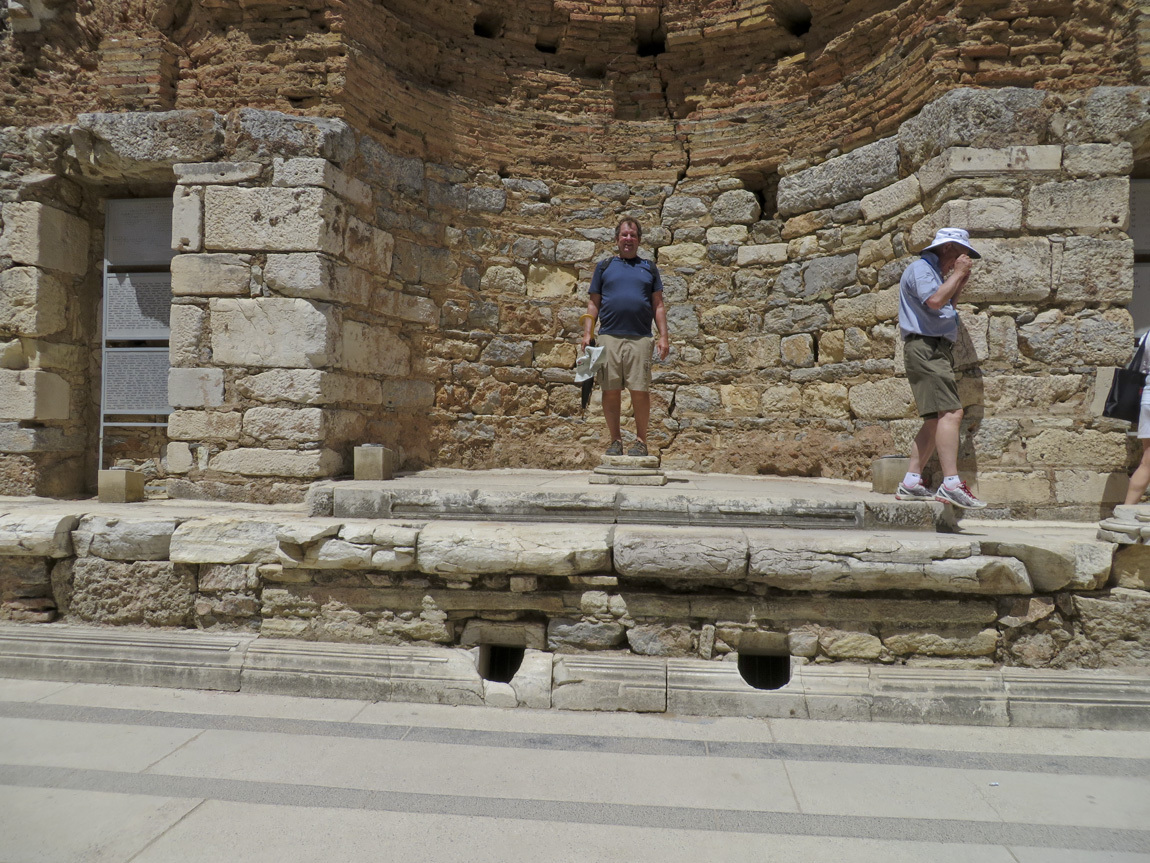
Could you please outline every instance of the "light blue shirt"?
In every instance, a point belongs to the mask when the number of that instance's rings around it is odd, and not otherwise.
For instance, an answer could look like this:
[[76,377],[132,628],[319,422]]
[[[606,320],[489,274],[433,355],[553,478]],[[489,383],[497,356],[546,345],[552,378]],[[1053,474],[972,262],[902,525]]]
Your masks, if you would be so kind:
[[944,281],[939,265],[938,255],[924,250],[919,259],[910,264],[903,273],[900,284],[899,323],[903,339],[915,333],[931,337],[942,337],[954,343],[957,339],[957,311],[952,300],[937,311],[926,305],[926,301],[937,291]]

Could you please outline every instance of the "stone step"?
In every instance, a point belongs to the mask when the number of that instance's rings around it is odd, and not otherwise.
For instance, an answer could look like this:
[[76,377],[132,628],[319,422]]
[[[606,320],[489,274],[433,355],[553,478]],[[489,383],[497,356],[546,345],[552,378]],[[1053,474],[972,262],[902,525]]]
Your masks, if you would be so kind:
[[389,482],[348,481],[317,484],[311,497],[313,514],[338,518],[474,520],[718,526],[813,529],[825,528],[862,529],[895,527],[906,530],[949,531],[957,526],[953,508],[937,502],[901,502],[875,496],[868,500],[774,499],[757,495],[697,490],[677,491],[673,480],[661,488],[593,486],[588,482],[584,489],[555,491],[487,489],[477,487],[405,486]]
[[207,635],[195,632],[120,632],[76,626],[0,624],[0,677],[90,683],[111,683],[341,698],[582,710],[664,712],[686,715],[886,721],[963,725],[1150,730],[1150,672],[1138,674],[1109,671],[1059,671],[1007,668],[979,670],[803,664],[792,658],[789,682],[775,690],[755,689],[742,678],[733,655],[726,661],[603,654],[555,655],[527,649],[522,667],[509,684],[486,681],[478,674],[477,650],[310,643],[283,639]]

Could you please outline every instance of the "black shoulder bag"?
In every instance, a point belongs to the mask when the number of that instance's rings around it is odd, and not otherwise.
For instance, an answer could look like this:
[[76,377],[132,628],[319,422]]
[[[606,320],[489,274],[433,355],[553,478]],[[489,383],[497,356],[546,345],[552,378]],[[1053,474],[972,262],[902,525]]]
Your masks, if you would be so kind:
[[1142,361],[1146,346],[1145,335],[1140,341],[1133,358],[1126,368],[1116,369],[1103,411],[1104,416],[1122,420],[1132,423],[1138,423],[1141,401],[1141,394],[1145,381],[1145,375],[1141,370]]

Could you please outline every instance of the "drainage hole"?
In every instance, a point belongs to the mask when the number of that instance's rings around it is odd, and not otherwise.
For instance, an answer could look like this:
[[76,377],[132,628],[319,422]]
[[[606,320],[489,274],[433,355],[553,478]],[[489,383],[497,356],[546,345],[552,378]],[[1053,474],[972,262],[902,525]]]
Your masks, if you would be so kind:
[[791,660],[789,655],[759,655],[738,653],[738,669],[744,681],[756,689],[769,690],[779,689],[790,682]]
[[479,656],[479,673],[483,679],[493,682],[509,683],[520,668],[524,655],[524,648],[511,646],[491,644],[481,644]]

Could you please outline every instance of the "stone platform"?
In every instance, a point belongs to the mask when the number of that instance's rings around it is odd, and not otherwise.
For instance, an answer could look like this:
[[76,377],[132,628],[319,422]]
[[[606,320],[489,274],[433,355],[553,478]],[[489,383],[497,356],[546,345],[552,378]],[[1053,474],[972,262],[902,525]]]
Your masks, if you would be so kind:
[[[910,681],[948,675],[989,675],[999,681],[1015,667],[1136,669],[1150,667],[1150,584],[1140,564],[1115,582],[1115,543],[1093,524],[962,519],[942,503],[899,503],[855,482],[670,473],[666,488],[589,487],[586,472],[434,470],[381,482],[316,483],[304,504],[285,506],[170,500],[118,504],[26,498],[0,498],[0,617],[8,621],[120,626],[116,638],[135,639],[142,627],[208,631],[234,645],[259,639],[242,663],[251,686],[287,662],[321,691],[360,650],[387,648],[408,658],[386,658],[387,674],[407,679],[412,662],[440,669],[445,690],[478,672],[453,670],[462,646],[498,645],[524,648],[553,688],[600,673],[632,682],[652,700],[678,712],[750,710],[730,661],[742,654],[792,657],[808,680],[832,668],[842,681],[902,670]],[[219,663],[201,658],[168,668],[173,680]],[[371,679],[363,691],[401,699],[409,689]],[[668,681],[683,662],[686,676],[704,675],[683,694]],[[51,650],[30,675],[49,676],[43,663],[75,661]],[[528,702],[499,689],[507,706]]]

